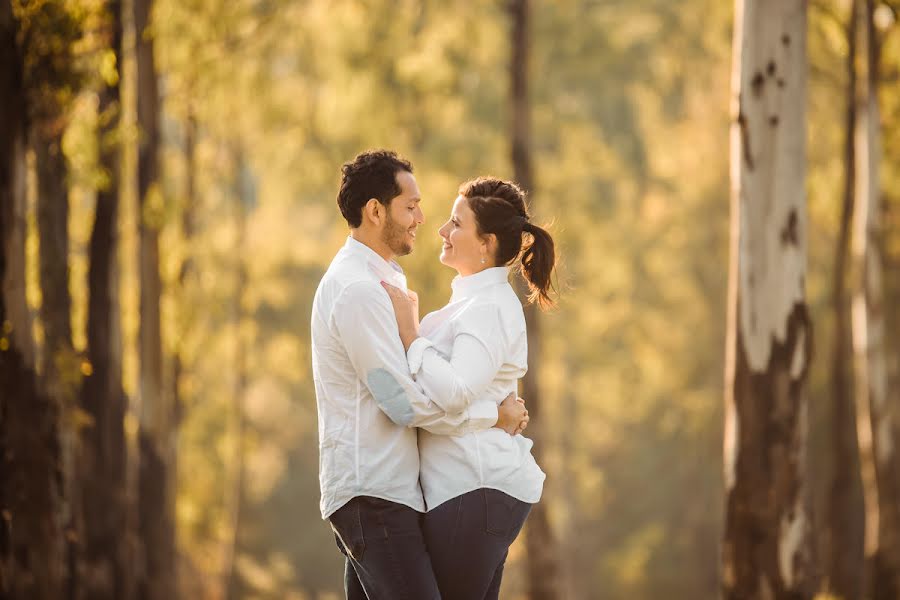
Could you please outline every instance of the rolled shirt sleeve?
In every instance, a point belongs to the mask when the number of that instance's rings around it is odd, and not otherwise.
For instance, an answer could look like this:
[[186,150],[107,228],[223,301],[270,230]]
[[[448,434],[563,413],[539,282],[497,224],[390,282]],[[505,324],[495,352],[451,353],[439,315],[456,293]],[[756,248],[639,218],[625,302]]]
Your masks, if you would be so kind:
[[345,288],[335,303],[331,317],[332,326],[340,338],[357,375],[366,386],[383,413],[397,425],[409,427],[423,427],[435,433],[455,435],[492,427],[497,421],[497,407],[470,407],[458,397],[446,401],[429,398],[420,385],[412,378],[397,328],[394,312],[387,293],[375,282],[366,280],[353,283]]

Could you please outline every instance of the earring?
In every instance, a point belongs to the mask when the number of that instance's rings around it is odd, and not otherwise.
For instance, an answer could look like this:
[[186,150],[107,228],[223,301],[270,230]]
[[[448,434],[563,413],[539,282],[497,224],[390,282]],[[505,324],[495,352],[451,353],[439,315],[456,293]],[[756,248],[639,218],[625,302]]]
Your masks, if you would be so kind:
[[485,256],[483,251],[481,254],[481,261],[480,259],[481,264],[485,264],[486,262]]

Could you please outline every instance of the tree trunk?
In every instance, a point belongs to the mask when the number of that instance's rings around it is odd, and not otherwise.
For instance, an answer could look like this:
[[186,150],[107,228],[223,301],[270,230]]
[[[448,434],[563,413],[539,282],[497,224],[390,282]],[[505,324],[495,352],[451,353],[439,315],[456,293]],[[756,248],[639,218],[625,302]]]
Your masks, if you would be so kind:
[[856,192],[852,252],[853,257],[852,306],[855,393],[859,442],[866,512],[865,550],[869,596],[875,600],[900,598],[900,484],[895,444],[894,407],[888,401],[885,337],[883,272],[878,242],[881,228],[879,165],[880,158],[879,115],[877,96],[878,70],[878,51],[873,18],[873,0],[857,0],[855,4],[857,12],[858,78],[856,138]]
[[[105,84],[100,93],[99,111],[101,126],[99,131],[100,165],[108,179],[106,185],[97,192],[95,219],[89,246],[87,352],[91,373],[84,380],[81,392],[82,408],[93,422],[82,431],[81,500],[83,515],[81,589],[84,599],[126,598],[128,573],[125,544],[127,505],[125,485],[126,449],[124,430],[126,399],[122,384],[121,347],[117,278],[120,147],[119,141],[120,89],[119,80]],[[120,0],[107,0],[105,8],[106,27],[109,33],[108,47],[115,53],[117,68],[122,65],[122,8]]]
[[802,0],[737,0],[735,13],[731,136],[732,210],[728,329],[726,352],[724,468],[726,496],[722,584],[724,599],[811,599],[816,591],[806,479],[807,400],[805,396],[811,348],[811,322],[805,300],[806,239],[805,174],[806,2]]
[[[515,180],[531,195],[534,189],[531,155],[528,67],[530,13],[529,0],[513,0],[509,6],[511,22],[510,100],[511,106],[511,154]],[[551,600],[561,597],[563,583],[556,538],[550,524],[547,508],[547,493],[544,500],[533,507],[525,528],[529,596],[531,600]],[[537,462],[541,463],[545,424],[542,420],[542,401],[539,387],[541,359],[541,340],[538,308],[536,303],[525,303],[524,309],[527,331],[529,369],[523,380],[522,394],[527,403],[531,420],[528,432],[534,443],[532,452]],[[523,301],[528,295],[526,283],[518,277],[516,286]],[[533,195],[530,206],[534,207]]]
[[3,283],[0,305],[0,417],[0,599],[56,600],[63,597],[65,569],[63,535],[58,517],[61,504],[61,481],[59,475],[58,419],[53,402],[38,390],[30,347],[31,333],[24,315],[24,227],[20,220],[25,194],[26,104],[22,76],[22,56],[16,40],[18,26],[9,1],[1,0],[0,5],[0,113],[3,117],[0,121],[0,279]]
[[67,531],[65,538],[69,584],[72,589],[77,585],[76,554],[76,535],[80,513],[78,505],[76,464],[77,438],[76,420],[72,418],[76,405],[76,394],[81,381],[80,358],[73,348],[71,322],[71,298],[69,290],[68,235],[69,202],[68,191],[68,165],[62,149],[62,118],[52,123],[35,123],[31,132],[37,174],[37,216],[39,235],[39,263],[41,298],[40,315],[44,333],[42,360],[42,389],[52,401],[53,419],[59,423],[60,466],[62,478],[60,512],[58,518],[61,528]]
[[0,0],[0,86],[0,115],[0,141],[2,152],[0,159],[0,203],[4,212],[1,216],[6,229],[2,232],[4,245],[0,249],[5,263],[1,279],[5,318],[0,319],[0,338],[6,338],[9,347],[14,347],[24,366],[32,371],[37,367],[32,331],[32,318],[26,300],[26,242],[27,232],[26,209],[26,108],[22,77],[22,57],[16,41],[18,25],[12,13],[11,3],[7,0]]
[[832,308],[835,329],[830,370],[832,393],[831,430],[832,434],[833,470],[827,508],[827,523],[826,566],[827,588],[829,592],[847,600],[863,598],[863,533],[864,529],[860,467],[856,429],[856,417],[852,388],[852,342],[850,334],[850,315],[847,288],[848,262],[850,247],[850,228],[853,212],[855,178],[856,64],[856,10],[851,6],[847,34],[848,44],[847,71],[848,85],[844,148],[844,183],[838,239],[835,251]]
[[566,516],[559,528],[561,540],[559,544],[562,567],[560,597],[567,598],[582,597],[578,590],[579,574],[575,569],[580,554],[579,539],[580,513],[577,501],[577,492],[579,476],[578,467],[578,455],[580,451],[580,439],[571,433],[578,431],[580,414],[577,389],[574,384],[579,375],[578,359],[574,350],[570,348],[565,351],[563,362],[564,368],[564,380],[572,384],[563,392],[561,405],[563,416],[559,426],[564,433],[558,438],[562,463],[566,468],[557,476],[560,482],[558,499],[565,508]]
[[[39,262],[41,293],[41,305],[40,314],[44,332],[43,377],[51,396],[70,402],[74,396],[74,387],[79,367],[72,344],[71,319],[71,299],[69,291],[68,242],[68,224],[69,204],[67,182],[68,166],[62,150],[62,132],[57,125],[39,125],[32,129],[37,177],[37,217],[40,243]],[[55,131],[46,131],[44,127],[54,127]]]
[[180,266],[177,283],[178,287],[179,327],[180,335],[176,341],[173,358],[172,399],[174,418],[173,426],[177,434],[183,413],[184,401],[181,394],[181,383],[184,371],[184,343],[191,325],[189,316],[190,310],[190,297],[186,290],[195,272],[195,265],[192,248],[195,226],[196,196],[195,190],[196,182],[196,159],[195,154],[197,126],[193,111],[190,107],[185,122],[185,142],[184,153],[186,185],[181,217],[181,231],[182,243],[186,246],[185,255]]
[[144,558],[137,591],[141,600],[167,600],[174,597],[174,521],[170,473],[171,453],[172,411],[163,389],[160,311],[161,279],[159,269],[158,231],[162,221],[161,193],[159,185],[159,105],[157,77],[154,63],[152,30],[150,24],[152,0],[133,0],[137,75],[137,114],[140,140],[138,151],[138,213],[140,290],[140,326],[139,335],[140,385],[139,444],[140,460],[138,490],[139,512],[139,530]]
[[236,423],[235,442],[235,469],[232,488],[232,503],[230,507],[231,535],[229,546],[225,550],[224,570],[225,582],[224,590],[226,600],[237,600],[243,597],[241,582],[235,567],[239,548],[241,521],[244,509],[245,471],[245,450],[246,422],[244,405],[248,382],[247,348],[251,347],[245,331],[247,318],[245,300],[248,283],[248,276],[246,260],[247,215],[255,200],[255,190],[251,175],[241,152],[236,152],[237,158],[235,162],[237,211],[237,234],[236,249],[238,275],[234,303],[234,315],[236,335],[235,353],[235,367],[236,377],[234,393],[234,414]]
[[[195,269],[195,262],[193,254],[193,240],[195,227],[196,195],[196,147],[197,125],[192,106],[189,106],[185,124],[185,143],[184,150],[185,172],[185,184],[184,203],[181,209],[181,237],[186,251],[180,266],[177,281],[177,298],[178,338],[174,340],[171,391],[173,418],[172,454],[173,460],[178,454],[178,437],[184,411],[185,401],[182,395],[182,384],[185,372],[185,341],[188,337],[192,324],[192,313],[194,309],[188,287],[194,279]],[[170,469],[169,481],[177,482],[177,475]],[[180,585],[182,577],[177,577],[176,585]],[[173,488],[172,497],[177,493]]]

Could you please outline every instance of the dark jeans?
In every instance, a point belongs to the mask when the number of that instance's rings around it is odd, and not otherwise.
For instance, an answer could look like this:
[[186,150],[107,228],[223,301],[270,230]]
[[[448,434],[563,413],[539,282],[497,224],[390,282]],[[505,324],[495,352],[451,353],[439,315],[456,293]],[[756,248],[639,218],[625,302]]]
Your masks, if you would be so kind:
[[424,541],[421,526],[422,514],[407,506],[376,498],[361,496],[353,499],[331,515],[330,520],[339,549],[345,556],[345,590],[347,600],[440,600],[440,595]]
[[494,600],[498,598],[504,565],[509,547],[518,535],[532,506],[499,491],[485,488],[472,491],[450,500],[426,513],[424,521],[425,540],[440,591],[443,600]]

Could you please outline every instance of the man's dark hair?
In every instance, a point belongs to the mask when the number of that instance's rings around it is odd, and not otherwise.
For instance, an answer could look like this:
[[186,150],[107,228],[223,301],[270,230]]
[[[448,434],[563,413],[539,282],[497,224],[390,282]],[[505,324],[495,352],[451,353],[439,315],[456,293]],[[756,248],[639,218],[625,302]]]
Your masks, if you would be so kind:
[[414,172],[410,162],[402,158],[395,152],[387,150],[370,150],[357,155],[353,160],[343,165],[341,183],[337,198],[337,202],[342,214],[351,228],[359,227],[362,222],[362,209],[371,198],[376,198],[384,207],[389,207],[391,200],[400,194],[401,190],[396,180],[396,174],[401,171]]

